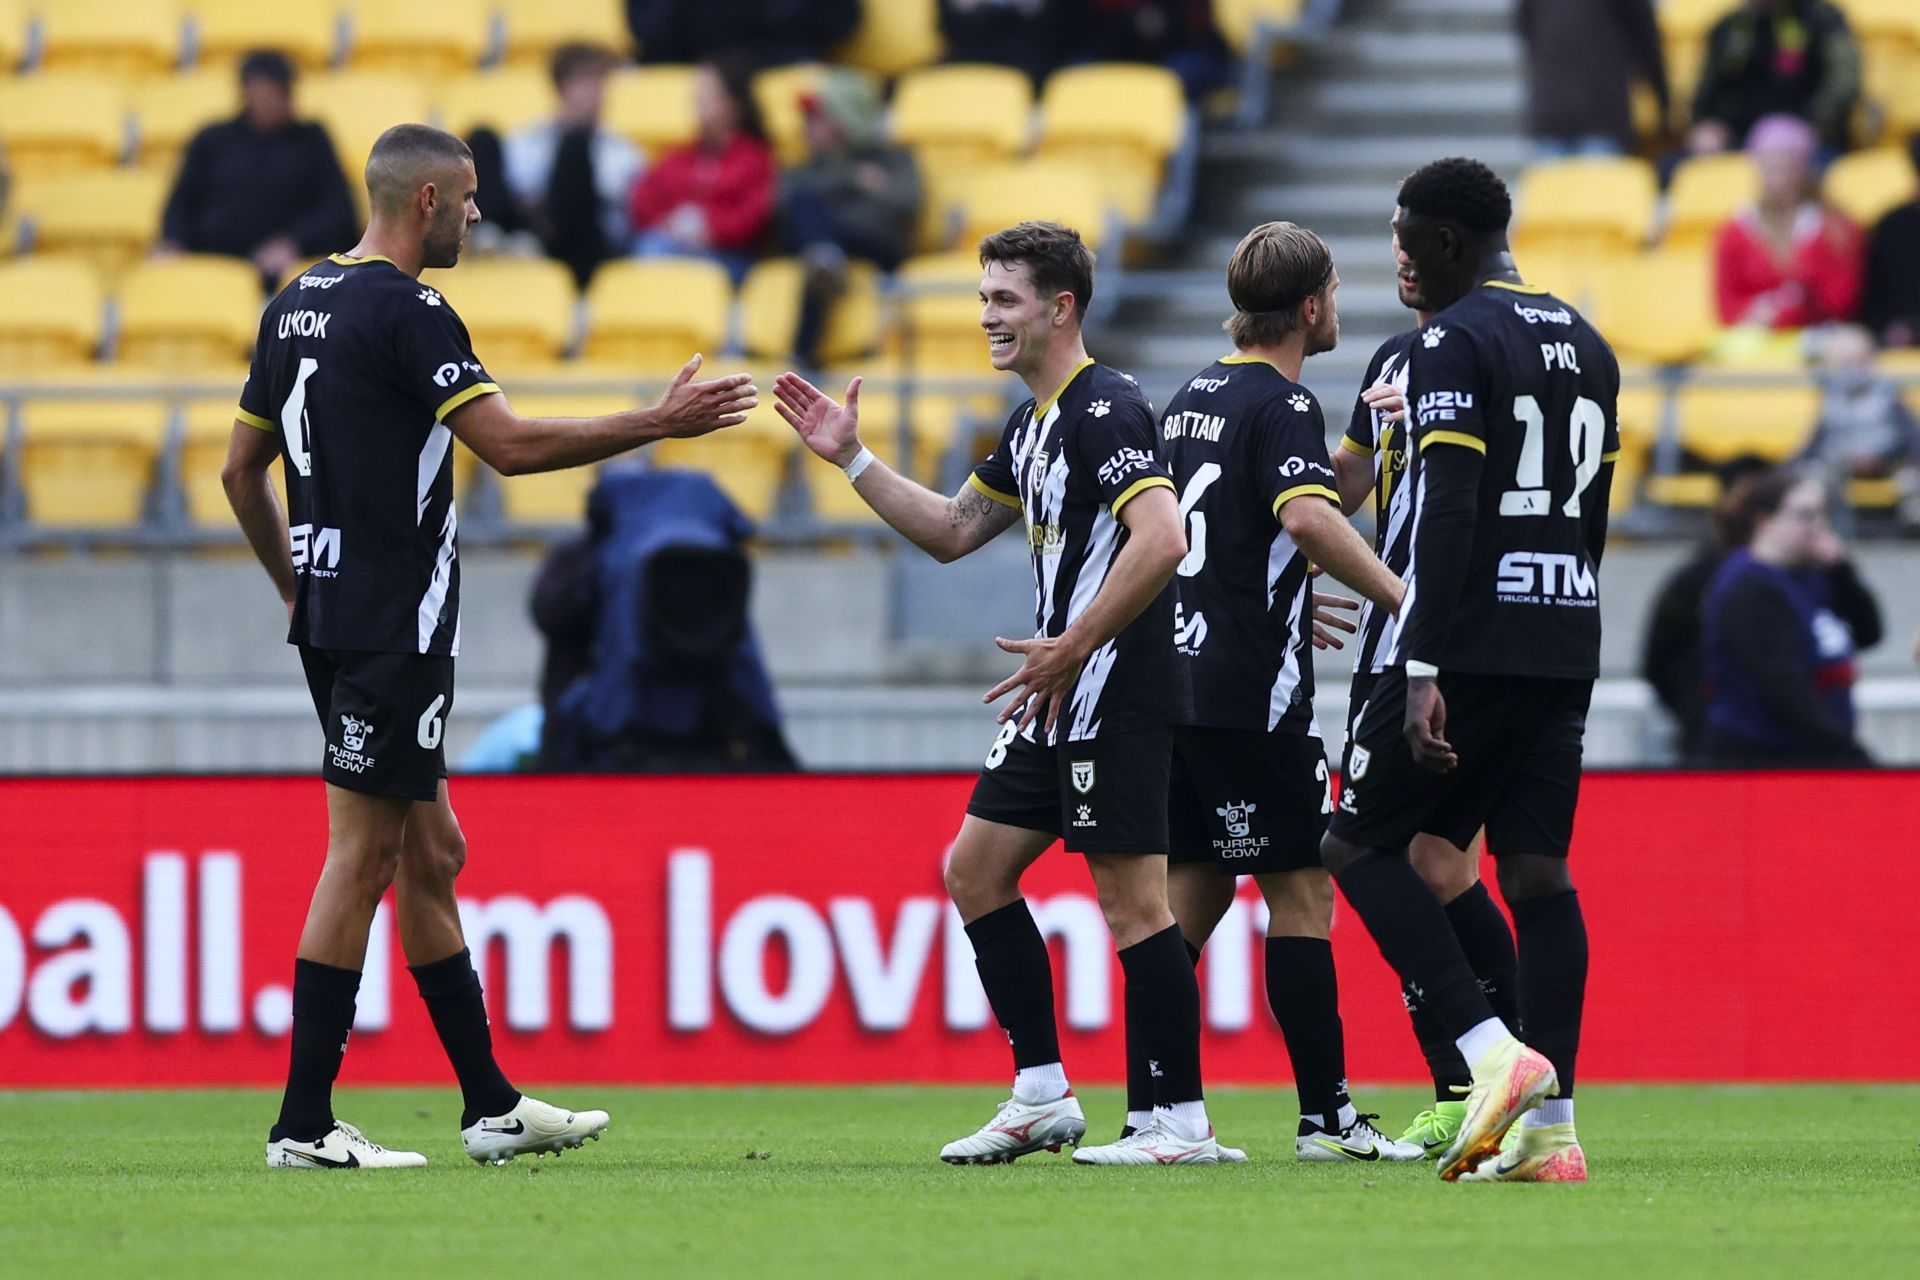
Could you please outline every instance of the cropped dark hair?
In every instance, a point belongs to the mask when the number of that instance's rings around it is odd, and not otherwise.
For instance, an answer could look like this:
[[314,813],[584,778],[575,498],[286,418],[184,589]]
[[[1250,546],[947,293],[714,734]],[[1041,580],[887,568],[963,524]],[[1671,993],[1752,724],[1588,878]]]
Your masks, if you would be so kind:
[[1512,200],[1507,187],[1494,171],[1479,161],[1462,157],[1451,157],[1428,163],[1404,180],[1398,194],[1398,204],[1406,210],[1437,220],[1454,221],[1476,234],[1489,235],[1505,231],[1512,219]]
[[1745,547],[1751,542],[1758,524],[1780,511],[1789,493],[1808,477],[1789,468],[1774,467],[1743,475],[1731,484],[1715,508],[1713,519],[1716,538],[1723,550],[1730,551]]
[[736,52],[727,52],[714,57],[707,64],[717,78],[733,107],[738,131],[751,138],[765,142],[767,135],[763,116],[753,90],[756,68],[750,60]]
[[1083,321],[1092,296],[1095,256],[1077,231],[1057,223],[1045,221],[1027,221],[982,238],[978,251],[982,267],[994,262],[1027,264],[1037,290],[1045,297],[1066,291],[1074,297],[1075,321]]
[[430,173],[442,172],[438,166],[472,163],[472,154],[468,144],[455,135],[424,124],[404,123],[389,127],[374,143],[365,166],[365,179],[371,203],[376,209],[391,209],[405,202]]
[[1236,309],[1223,325],[1235,346],[1243,349],[1276,345],[1301,327],[1300,309],[1307,300],[1320,295],[1332,281],[1334,266],[1330,249],[1316,233],[1290,222],[1268,222],[1251,230],[1238,244],[1227,267],[1228,294]]
[[552,83],[557,90],[578,75],[603,75],[610,72],[619,62],[617,55],[611,50],[601,45],[583,41],[571,41],[562,44],[552,53],[549,64],[549,74]]

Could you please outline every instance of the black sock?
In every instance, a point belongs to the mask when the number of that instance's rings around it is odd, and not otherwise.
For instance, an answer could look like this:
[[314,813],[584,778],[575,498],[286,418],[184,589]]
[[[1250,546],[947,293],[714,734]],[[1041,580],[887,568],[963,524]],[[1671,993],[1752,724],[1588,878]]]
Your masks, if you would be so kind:
[[1576,890],[1565,890],[1511,903],[1520,949],[1518,1000],[1528,1043],[1551,1061],[1559,1079],[1561,1100],[1572,1098],[1589,957],[1588,938]]
[[332,1129],[331,1091],[341,1064],[354,1018],[361,972],[296,958],[292,1002],[293,1017],[289,1071],[279,1117],[270,1134],[270,1140],[316,1141]]
[[1496,1016],[1500,1017],[1515,1033],[1519,1034],[1515,940],[1506,918],[1482,881],[1478,882],[1446,904],[1446,912],[1464,954]]
[[1203,1099],[1199,1045],[1201,1012],[1199,990],[1192,960],[1177,926],[1170,927],[1118,952],[1125,978],[1125,1010],[1129,1025],[1140,1027],[1139,1044],[1148,1061],[1155,1107]]
[[1436,1101],[1447,1102],[1463,1101],[1463,1096],[1454,1086],[1471,1087],[1470,1073],[1452,1037],[1409,987],[1403,984],[1402,996],[1409,1013],[1413,1029],[1434,1083]]
[[[1151,1111],[1154,1105],[1153,1079],[1148,1064],[1148,1056],[1141,1044],[1139,1030],[1135,1020],[1128,1017],[1126,1030],[1127,1080],[1127,1111],[1131,1113]],[[1183,937],[1191,962],[1197,966],[1202,954],[1202,947]]]
[[1323,1128],[1336,1129],[1339,1110],[1347,1104],[1343,1025],[1339,1013],[1337,983],[1331,944],[1325,939],[1300,936],[1268,937],[1265,944],[1265,969],[1268,1004],[1285,1040],[1295,1077],[1302,1116],[1317,1117]]
[[484,1117],[502,1115],[517,1105],[521,1097],[501,1071],[493,1055],[490,1031],[479,979],[473,968],[468,948],[437,962],[409,968],[463,1092],[462,1129]]
[[1054,993],[1049,952],[1024,899],[1019,899],[964,926],[975,950],[977,971],[996,1018],[1009,1037],[1016,1071],[1061,1061],[1054,1007]]
[[1450,1035],[1457,1037],[1494,1015],[1463,954],[1440,902],[1403,855],[1368,851],[1335,876],[1343,893],[1367,926],[1381,952],[1405,984],[1409,984]]

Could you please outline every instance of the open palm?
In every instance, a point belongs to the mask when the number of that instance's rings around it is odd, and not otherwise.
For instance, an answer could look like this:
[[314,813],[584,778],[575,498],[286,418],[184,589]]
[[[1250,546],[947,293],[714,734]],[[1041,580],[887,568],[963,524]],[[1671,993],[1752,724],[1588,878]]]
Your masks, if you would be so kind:
[[848,386],[844,405],[835,401],[798,374],[789,371],[778,376],[775,385],[776,408],[780,415],[796,432],[810,451],[828,461],[844,467],[858,455],[860,447],[857,434],[859,389],[862,379],[856,376]]

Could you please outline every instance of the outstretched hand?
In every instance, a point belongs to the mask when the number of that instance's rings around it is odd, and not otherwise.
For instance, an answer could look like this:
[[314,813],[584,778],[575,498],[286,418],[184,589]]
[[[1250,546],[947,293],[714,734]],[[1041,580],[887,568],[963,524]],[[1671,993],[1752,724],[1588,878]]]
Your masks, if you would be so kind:
[[1335,632],[1356,633],[1358,628],[1355,621],[1341,615],[1340,611],[1352,612],[1359,608],[1359,602],[1354,599],[1315,591],[1312,596],[1312,642],[1316,649],[1342,650],[1345,642]]
[[1017,689],[1025,689],[996,718],[1003,725],[1018,716],[1018,728],[1022,733],[1044,711],[1043,729],[1051,736],[1061,711],[1078,678],[1084,660],[1065,636],[1014,640],[997,637],[995,642],[1002,651],[1024,655],[1024,661],[1019,669],[988,692],[982,702],[990,703]]
[[653,411],[661,438],[682,438],[699,436],[744,422],[748,411],[757,406],[757,390],[749,374],[738,374],[701,382],[693,382],[692,378],[702,365],[703,357],[696,353],[673,378]]
[[844,468],[857,457],[861,447],[858,437],[858,399],[862,378],[855,376],[848,385],[844,406],[835,401],[798,374],[789,371],[778,376],[775,385],[775,406],[780,415],[796,432],[809,451],[827,461]]

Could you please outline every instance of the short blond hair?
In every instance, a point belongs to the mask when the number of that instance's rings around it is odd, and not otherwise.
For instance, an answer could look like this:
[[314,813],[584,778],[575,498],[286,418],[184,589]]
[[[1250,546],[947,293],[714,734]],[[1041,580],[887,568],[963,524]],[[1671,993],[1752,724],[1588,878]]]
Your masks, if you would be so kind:
[[1237,349],[1274,346],[1302,327],[1300,309],[1307,300],[1320,295],[1332,281],[1333,262],[1330,250],[1316,233],[1291,222],[1277,221],[1256,226],[1238,243],[1227,268],[1228,294],[1236,309],[1223,325]]

